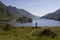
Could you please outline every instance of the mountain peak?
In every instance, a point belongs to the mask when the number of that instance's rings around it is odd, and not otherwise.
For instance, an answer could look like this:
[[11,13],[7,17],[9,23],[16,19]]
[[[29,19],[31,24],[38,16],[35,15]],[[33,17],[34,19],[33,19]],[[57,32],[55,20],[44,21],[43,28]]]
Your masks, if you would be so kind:
[[3,4],[0,0],[0,5]]
[[5,18],[14,17],[15,16],[13,12],[11,11],[10,10],[5,4],[0,1],[0,18]]
[[12,6],[10,4],[8,7],[17,8]]
[[54,12],[60,12],[60,9],[59,9]]
[[1,2],[1,1],[0,0],[0,2]]

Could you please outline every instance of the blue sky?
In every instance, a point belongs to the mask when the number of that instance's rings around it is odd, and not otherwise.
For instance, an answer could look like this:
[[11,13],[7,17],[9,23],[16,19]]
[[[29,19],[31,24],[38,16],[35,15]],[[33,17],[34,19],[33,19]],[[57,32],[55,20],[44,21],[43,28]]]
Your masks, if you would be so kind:
[[39,16],[42,16],[48,13],[53,12],[60,8],[60,0],[1,0],[4,4],[8,6],[11,5],[16,7],[20,9],[22,8],[26,10],[32,14]]

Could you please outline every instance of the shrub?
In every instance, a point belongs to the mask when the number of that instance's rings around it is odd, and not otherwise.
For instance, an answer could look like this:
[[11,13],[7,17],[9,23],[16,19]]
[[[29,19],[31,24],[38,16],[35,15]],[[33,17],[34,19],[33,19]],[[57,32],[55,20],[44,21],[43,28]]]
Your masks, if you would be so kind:
[[33,35],[31,36],[37,36],[42,37],[46,36],[52,38],[54,38],[58,35],[55,33],[50,29],[45,29],[43,30],[37,30],[31,34]]
[[45,30],[41,31],[37,34],[39,37],[43,36],[47,36],[52,38],[56,37],[56,32],[55,34],[52,30],[48,29],[43,29]]
[[12,25],[3,23],[0,23],[0,28],[5,31],[8,31],[12,29],[13,28]]
[[10,30],[10,25],[9,24],[5,24],[4,28],[2,29],[6,31]]

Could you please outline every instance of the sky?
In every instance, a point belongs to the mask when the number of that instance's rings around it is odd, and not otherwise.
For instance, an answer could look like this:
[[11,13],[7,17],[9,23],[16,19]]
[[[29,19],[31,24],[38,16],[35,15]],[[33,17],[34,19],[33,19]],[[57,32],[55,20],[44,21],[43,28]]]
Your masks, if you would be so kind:
[[31,13],[32,14],[37,16],[41,16],[40,17],[47,14],[55,11],[60,8],[60,0],[0,0],[1,1],[6,5],[9,6],[10,5],[14,7],[16,7],[20,9],[24,9]]

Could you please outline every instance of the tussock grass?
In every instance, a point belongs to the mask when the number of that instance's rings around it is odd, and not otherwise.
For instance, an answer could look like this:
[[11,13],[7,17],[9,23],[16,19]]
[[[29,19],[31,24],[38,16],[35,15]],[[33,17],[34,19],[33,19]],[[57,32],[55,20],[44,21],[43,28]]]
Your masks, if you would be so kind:
[[[32,27],[24,27],[22,28],[22,27],[13,27],[12,25],[11,30],[8,31],[5,31],[0,28],[0,40],[60,40],[60,27],[49,27],[49,29],[50,29],[53,31],[57,34],[57,37],[54,38],[50,38],[45,36],[44,37],[34,36],[32,35],[33,32],[31,31],[36,30],[34,31],[36,34],[38,31],[41,31],[41,30],[43,31],[44,29],[47,29],[46,27],[43,27],[43,28],[32,28]],[[32,32],[32,33],[31,32]],[[31,33],[31,34],[30,33]],[[30,35],[29,35],[30,34]]]

